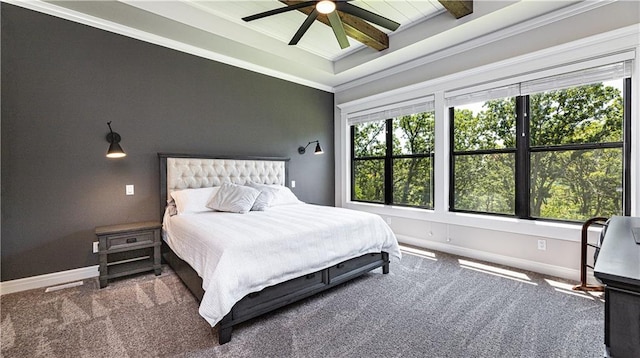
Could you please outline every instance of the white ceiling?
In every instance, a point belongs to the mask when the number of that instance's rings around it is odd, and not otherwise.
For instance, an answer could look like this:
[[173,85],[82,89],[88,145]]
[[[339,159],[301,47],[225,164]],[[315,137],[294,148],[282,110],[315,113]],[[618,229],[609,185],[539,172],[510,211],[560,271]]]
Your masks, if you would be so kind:
[[341,50],[330,27],[316,21],[295,47],[287,44],[307,16],[298,11],[292,11],[245,23],[242,17],[285,6],[277,0],[237,1],[210,0],[206,1],[181,0],[177,1],[130,0],[116,1],[29,1],[7,0],[7,2],[129,36],[287,80],[330,91],[346,86],[363,78],[420,60],[426,61],[441,52],[526,22],[535,24],[535,19],[548,16],[581,1],[500,0],[496,1],[474,0],[474,13],[457,20],[436,0],[354,0],[352,4],[389,18],[402,24],[395,32],[380,28],[389,34],[390,49],[379,52],[350,39],[351,47]]
[[[261,1],[209,1],[203,2],[189,1],[189,5],[193,6],[225,19],[253,30],[287,44],[304,21],[308,16],[298,11],[291,11],[246,23],[240,19],[247,16],[287,6],[277,1],[269,0]],[[403,0],[353,0],[351,4],[360,7],[391,19],[401,24],[400,28],[395,31],[400,32],[415,24],[444,11],[444,7],[436,0],[407,1]],[[366,46],[355,40],[349,39],[350,47],[341,50],[330,27],[326,25],[316,21],[303,36],[297,46],[302,49],[330,61],[335,61]],[[381,27],[375,26],[388,34],[392,32]]]

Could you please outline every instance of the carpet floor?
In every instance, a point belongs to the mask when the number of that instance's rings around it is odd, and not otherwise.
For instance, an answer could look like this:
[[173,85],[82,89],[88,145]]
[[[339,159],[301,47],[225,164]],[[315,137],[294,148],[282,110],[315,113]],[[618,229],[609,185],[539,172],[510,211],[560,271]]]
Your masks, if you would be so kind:
[[84,285],[46,293],[41,289],[1,296],[1,357],[368,357],[603,357],[603,299],[596,295],[570,291],[571,282],[436,252],[419,252],[408,248],[400,262],[392,262],[390,275],[383,275],[377,270],[338,287],[240,325],[234,329],[231,342],[219,347],[216,330],[211,328],[198,314],[198,303],[167,266],[157,278],[152,273],[113,281],[105,289],[98,289],[97,279],[85,280]]

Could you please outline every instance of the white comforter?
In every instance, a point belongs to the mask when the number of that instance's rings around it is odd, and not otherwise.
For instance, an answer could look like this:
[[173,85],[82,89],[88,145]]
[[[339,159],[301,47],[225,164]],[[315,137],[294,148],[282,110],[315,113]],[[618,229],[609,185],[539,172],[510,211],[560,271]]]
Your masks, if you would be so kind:
[[400,259],[401,255],[395,235],[378,215],[346,209],[303,204],[272,207],[265,211],[252,211],[246,214],[214,212],[166,216],[164,221],[165,239],[176,254],[191,265],[203,279],[204,296],[198,311],[212,327],[230,311],[234,304],[248,294],[278,283],[328,267],[348,259],[368,253],[387,251],[392,258]]

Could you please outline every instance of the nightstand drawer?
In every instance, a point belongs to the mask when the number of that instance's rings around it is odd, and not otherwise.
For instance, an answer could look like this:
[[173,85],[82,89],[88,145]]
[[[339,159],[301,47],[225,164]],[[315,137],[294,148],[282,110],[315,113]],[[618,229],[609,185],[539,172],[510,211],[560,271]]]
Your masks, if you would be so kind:
[[154,238],[153,232],[147,232],[143,232],[123,234],[119,235],[107,236],[106,241],[106,250],[112,250],[148,244],[149,245],[153,244]]
[[153,270],[157,276],[161,274],[161,222],[145,222],[115,225],[96,227],[95,233],[99,241],[98,249],[99,259],[99,274],[100,288],[106,287],[109,279]]

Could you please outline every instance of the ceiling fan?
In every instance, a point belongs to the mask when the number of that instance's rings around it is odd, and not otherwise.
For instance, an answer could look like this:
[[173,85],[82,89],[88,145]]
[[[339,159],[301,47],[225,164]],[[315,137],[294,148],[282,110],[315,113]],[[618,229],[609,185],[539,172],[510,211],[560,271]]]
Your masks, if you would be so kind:
[[[297,31],[289,43],[289,45],[296,45],[316,19],[325,15],[332,29],[339,44],[342,49],[349,47],[347,36],[341,17],[351,15],[360,19],[381,26],[394,32],[400,25],[400,24],[392,20],[369,11],[357,6],[348,3],[349,0],[317,0],[315,1],[282,1],[288,6],[263,12],[242,18],[245,21],[251,21],[286,12],[295,10],[299,10],[308,14],[306,19]],[[338,12],[345,13],[340,16]],[[350,26],[355,27],[352,23]]]

